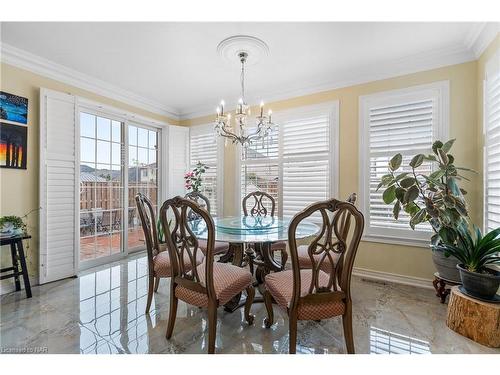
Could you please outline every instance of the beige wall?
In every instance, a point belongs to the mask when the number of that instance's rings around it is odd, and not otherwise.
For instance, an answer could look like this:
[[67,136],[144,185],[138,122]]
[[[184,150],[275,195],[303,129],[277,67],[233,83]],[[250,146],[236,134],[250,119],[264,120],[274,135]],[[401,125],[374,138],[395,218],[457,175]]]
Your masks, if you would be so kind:
[[[27,170],[0,169],[0,216],[9,215],[15,215],[22,216],[32,209],[37,208],[39,203],[38,194],[39,172],[39,90],[42,87],[69,93],[97,101],[101,103],[123,109],[147,117],[172,124],[178,124],[178,120],[173,120],[160,115],[148,112],[105,97],[58,82],[6,64],[0,64],[0,90],[28,98],[28,137]],[[27,254],[29,273],[34,276],[38,276],[38,213],[29,216],[29,232],[33,237],[28,244]],[[0,260],[0,264],[2,268],[7,264],[11,265],[8,249],[2,249]]]
[[[453,150],[458,164],[478,170],[480,166],[477,142],[470,142],[478,137],[477,97],[477,61],[471,62],[403,76],[329,91],[268,104],[276,111],[333,100],[340,100],[340,144],[339,197],[347,197],[350,192],[359,192],[359,136],[358,105],[360,96],[378,92],[445,80],[450,81],[450,136],[457,139]],[[429,249],[416,247],[367,242],[363,242],[357,256],[356,267],[390,273],[430,279],[435,271]],[[228,147],[225,154],[224,197],[224,213],[227,215],[236,213],[236,200],[233,187],[236,181],[234,170],[236,156],[233,147]],[[473,177],[472,182],[464,184],[465,189],[469,191],[469,198],[471,212],[475,221],[480,222],[480,177]],[[183,125],[194,125],[213,121],[213,116],[181,121]]]

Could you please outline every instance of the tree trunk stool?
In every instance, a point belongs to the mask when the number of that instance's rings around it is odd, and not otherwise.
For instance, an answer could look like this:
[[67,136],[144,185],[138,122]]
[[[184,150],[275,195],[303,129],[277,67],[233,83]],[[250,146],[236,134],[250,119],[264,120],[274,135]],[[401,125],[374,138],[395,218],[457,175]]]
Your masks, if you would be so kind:
[[500,304],[484,302],[470,297],[461,292],[456,285],[451,290],[446,323],[449,328],[462,335],[474,341],[486,346],[496,348],[500,348]]

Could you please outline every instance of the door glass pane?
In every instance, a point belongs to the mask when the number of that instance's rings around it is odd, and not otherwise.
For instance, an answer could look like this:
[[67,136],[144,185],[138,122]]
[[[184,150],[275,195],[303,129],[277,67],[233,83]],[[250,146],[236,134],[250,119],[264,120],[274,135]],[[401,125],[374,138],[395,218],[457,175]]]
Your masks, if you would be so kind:
[[145,242],[139,216],[136,209],[135,196],[139,193],[146,195],[152,202],[155,207],[157,206],[158,194],[157,151],[157,146],[158,132],[149,129],[133,126],[129,126],[129,133],[137,131],[137,143],[138,147],[130,146],[129,151],[129,164],[128,171],[129,185],[128,194],[129,198],[128,207],[128,216],[127,220],[128,226],[128,247],[129,251],[139,250],[145,248]]
[[81,133],[80,168],[80,260],[83,262],[116,254],[122,251],[123,233],[124,229],[122,217],[123,185],[123,168],[121,134],[122,123],[107,118],[81,113],[80,118]]

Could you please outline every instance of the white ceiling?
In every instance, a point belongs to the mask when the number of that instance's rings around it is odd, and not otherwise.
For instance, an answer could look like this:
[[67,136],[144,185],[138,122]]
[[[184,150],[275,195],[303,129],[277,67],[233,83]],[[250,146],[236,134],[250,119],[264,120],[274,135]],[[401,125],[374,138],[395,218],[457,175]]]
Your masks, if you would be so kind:
[[217,53],[216,48],[219,42],[228,36],[240,34],[256,36],[266,42],[270,50],[269,58],[248,68],[246,87],[249,101],[254,103],[261,99],[267,101],[361,80],[363,76],[380,77],[403,74],[426,64],[441,65],[458,62],[450,60],[451,56],[465,61],[473,58],[472,44],[485,25],[478,23],[306,23],[80,23],[55,23],[5,22],[0,26],[2,42],[118,87],[148,100],[159,103],[184,118],[213,111],[222,97],[230,105],[239,98],[239,65],[228,66]]

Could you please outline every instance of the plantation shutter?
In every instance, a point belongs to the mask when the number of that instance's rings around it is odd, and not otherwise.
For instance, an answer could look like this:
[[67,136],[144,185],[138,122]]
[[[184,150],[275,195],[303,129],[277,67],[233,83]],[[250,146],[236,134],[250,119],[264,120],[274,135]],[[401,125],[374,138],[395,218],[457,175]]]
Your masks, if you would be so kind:
[[[443,101],[439,91],[426,87],[405,90],[401,93],[395,92],[383,93],[361,98],[363,134],[361,163],[366,163],[361,184],[364,211],[367,224],[367,234],[413,239],[427,239],[432,229],[428,223],[418,224],[413,232],[409,225],[410,216],[401,210],[397,221],[393,216],[393,205],[384,204],[382,197],[383,187],[377,191],[377,187],[383,176],[389,173],[388,165],[389,161],[395,154],[400,153],[403,157],[402,165],[397,173],[406,172],[412,172],[409,163],[416,154],[432,154],[432,143],[445,134],[439,129],[442,127]],[[430,162],[425,162],[417,169],[417,173],[428,174],[431,170]]]
[[77,155],[76,139],[79,135],[76,128],[75,96],[41,88],[40,93],[40,182],[39,199],[40,203],[39,244],[40,253],[39,274],[41,284],[76,275],[77,261],[76,253],[79,227],[77,225],[78,182]]
[[[330,156],[333,145],[330,134],[330,116],[326,113],[319,115],[286,121],[282,122],[283,136],[283,216],[292,216],[312,203],[330,198]],[[312,220],[320,220],[319,217]]]
[[484,199],[485,203],[484,214],[484,226],[487,232],[500,227],[500,53],[492,58],[487,67],[484,95],[484,127],[485,131],[484,154],[484,168],[485,184]]
[[169,157],[168,180],[168,194],[167,198],[172,198],[176,196],[184,196],[186,192],[184,186],[184,174],[189,170],[189,128],[177,126],[169,126],[168,135],[168,153]]
[[190,128],[190,169],[193,170],[199,161],[205,164],[209,167],[204,174],[201,189],[202,194],[209,198],[210,204],[211,214],[215,216],[223,214],[220,208],[219,192],[220,184],[218,175],[223,172],[218,170],[218,165],[220,161],[218,141],[213,130],[212,126],[203,125]]

